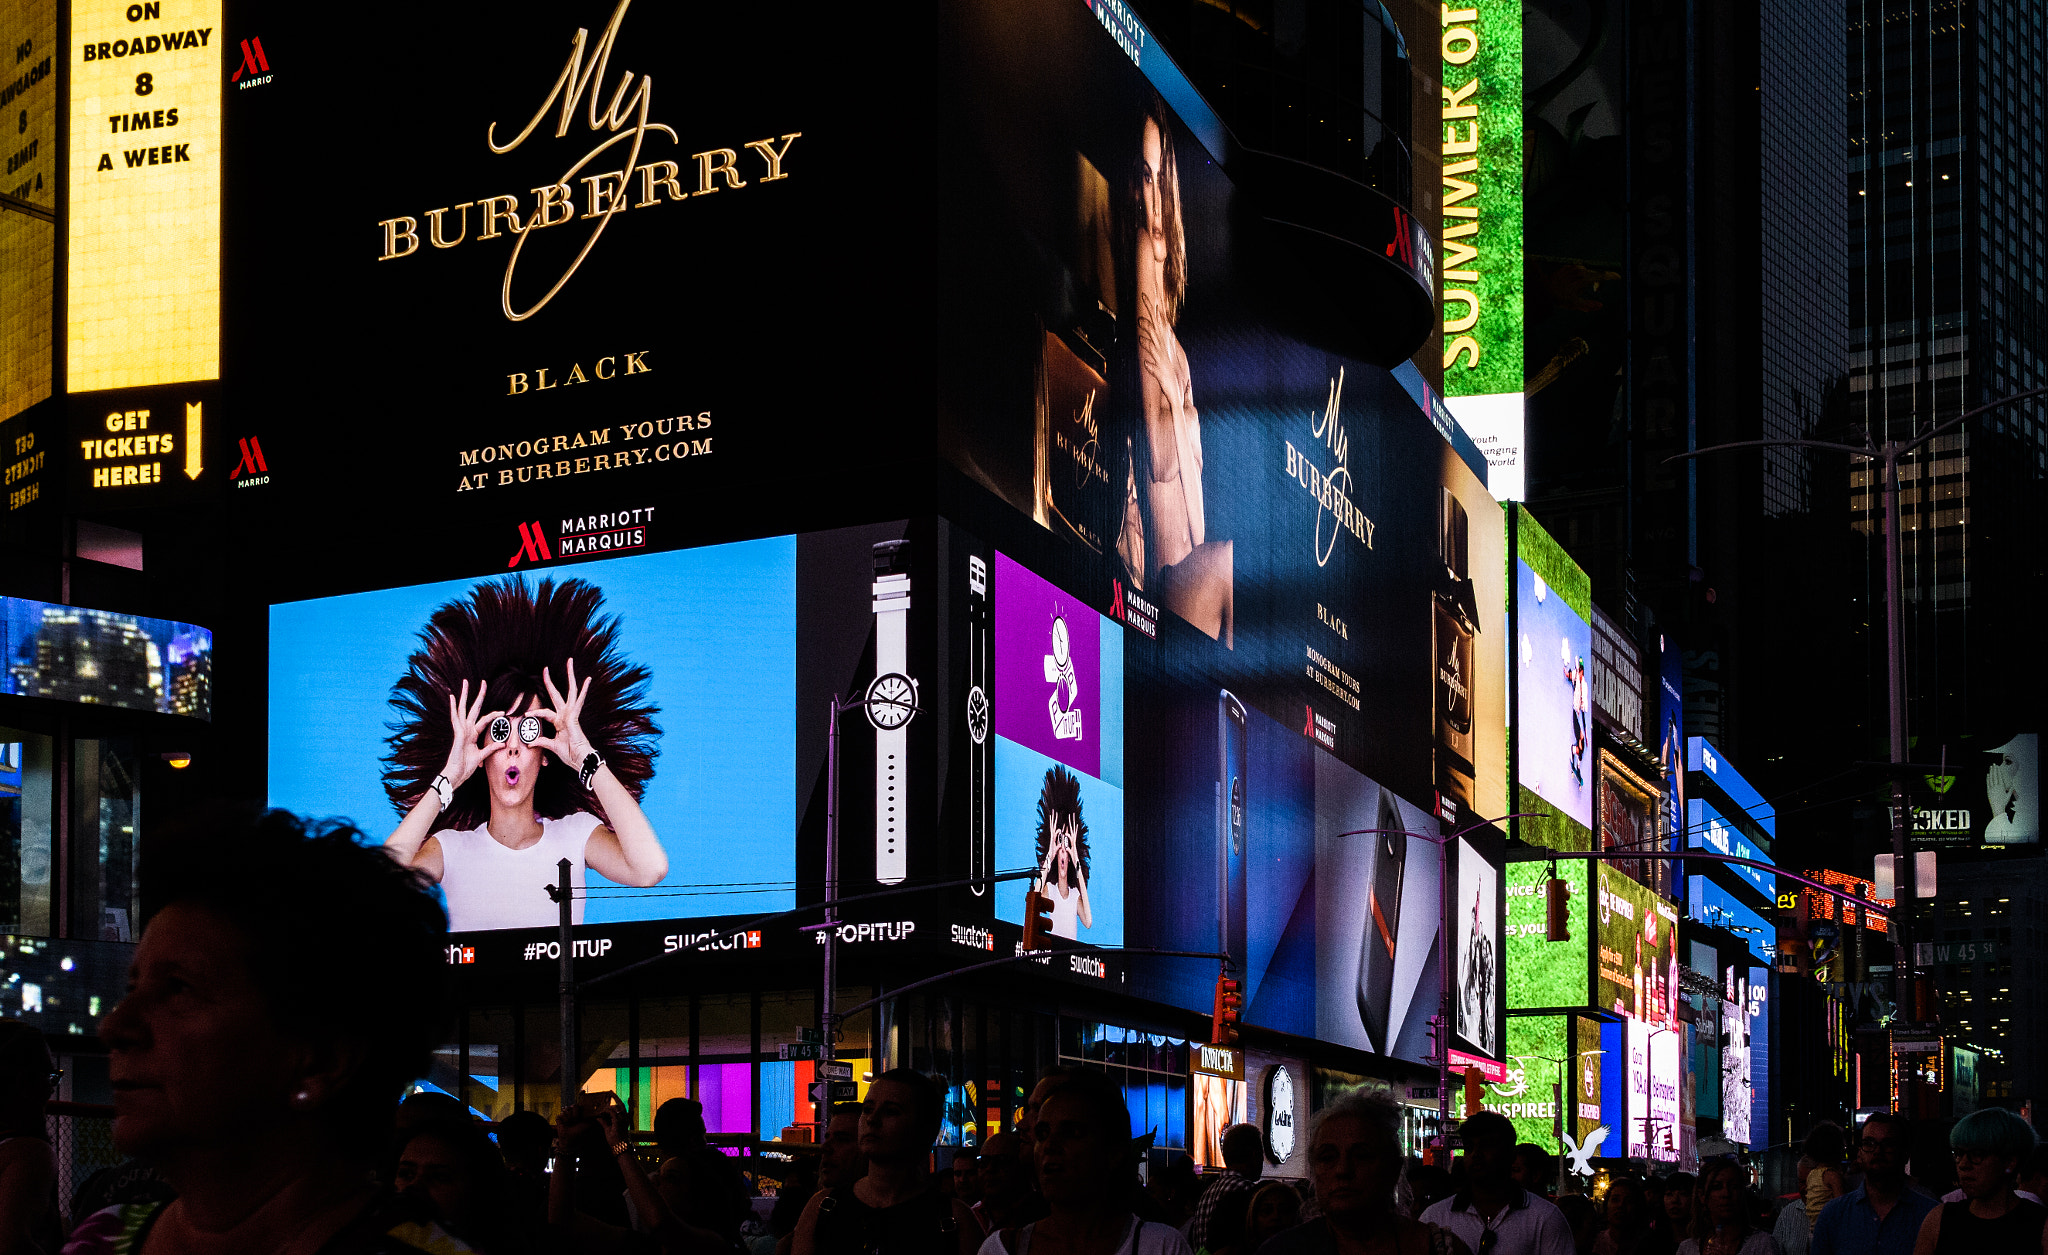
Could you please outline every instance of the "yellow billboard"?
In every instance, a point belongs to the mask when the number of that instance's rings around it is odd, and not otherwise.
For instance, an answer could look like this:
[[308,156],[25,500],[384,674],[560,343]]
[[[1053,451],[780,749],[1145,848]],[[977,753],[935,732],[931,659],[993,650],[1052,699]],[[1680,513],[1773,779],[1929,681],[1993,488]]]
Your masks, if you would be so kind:
[[0,154],[4,154],[4,177],[0,177],[0,285],[0,423],[47,398],[52,388],[55,227],[51,211],[56,203],[56,0],[0,0],[0,115],[8,125],[0,126]]
[[220,0],[78,0],[71,7],[69,186],[67,241],[67,390],[75,393],[219,378],[222,40]]

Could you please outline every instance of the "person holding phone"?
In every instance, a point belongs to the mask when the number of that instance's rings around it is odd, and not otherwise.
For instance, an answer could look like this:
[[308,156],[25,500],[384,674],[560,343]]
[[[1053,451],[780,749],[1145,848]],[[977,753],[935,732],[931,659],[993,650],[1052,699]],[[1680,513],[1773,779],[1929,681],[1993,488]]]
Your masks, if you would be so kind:
[[1076,941],[1080,929],[1093,927],[1087,884],[1091,868],[1087,825],[1082,813],[1079,778],[1061,766],[1048,770],[1037,807],[1039,876],[1042,892],[1052,900],[1053,934]]
[[[486,584],[436,610],[391,699],[400,717],[386,760],[385,791],[404,818],[384,843],[388,854],[442,886],[453,932],[556,925],[558,908],[540,887],[555,881],[559,859],[570,859],[573,889],[582,890],[587,867],[620,884],[648,889],[668,872],[668,855],[637,800],[653,773],[656,710],[641,701],[649,674],[618,655],[618,621],[602,615],[602,593],[588,582],[543,580],[536,588],[512,578]],[[574,919],[582,923],[584,896],[576,893]]]

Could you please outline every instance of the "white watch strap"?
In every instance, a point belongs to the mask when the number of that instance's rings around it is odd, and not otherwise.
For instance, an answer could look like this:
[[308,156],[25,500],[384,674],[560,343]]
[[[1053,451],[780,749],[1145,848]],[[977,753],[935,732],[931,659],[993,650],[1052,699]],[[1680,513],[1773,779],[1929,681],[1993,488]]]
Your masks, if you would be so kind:
[[[907,875],[907,845],[904,825],[907,791],[907,727],[889,729],[876,728],[875,795],[875,873],[878,883],[889,885],[900,883]],[[910,606],[910,577],[904,573],[877,577],[873,585],[876,626],[876,675],[907,674],[907,613]]]

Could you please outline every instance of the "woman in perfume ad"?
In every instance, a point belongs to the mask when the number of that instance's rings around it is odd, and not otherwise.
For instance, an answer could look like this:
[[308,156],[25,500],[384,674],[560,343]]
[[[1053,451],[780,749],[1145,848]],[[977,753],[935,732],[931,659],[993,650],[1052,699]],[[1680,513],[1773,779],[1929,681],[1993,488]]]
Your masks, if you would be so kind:
[[1037,807],[1038,827],[1037,844],[1042,892],[1052,900],[1052,934],[1077,941],[1079,930],[1094,926],[1087,888],[1092,863],[1078,777],[1057,765],[1047,772]]
[[1164,607],[1229,648],[1234,644],[1233,542],[1209,538],[1204,499],[1202,438],[1188,359],[1174,330],[1186,295],[1188,260],[1172,128],[1166,106],[1155,97],[1143,120],[1130,191],[1130,208],[1134,229],[1136,308],[1136,372],[1139,395],[1138,435],[1130,442],[1123,517],[1116,547],[1133,585],[1155,595]]
[[384,844],[389,853],[442,886],[452,931],[554,926],[559,910],[543,887],[557,882],[559,859],[571,861],[575,921],[582,922],[586,868],[622,885],[651,888],[666,876],[669,858],[637,801],[653,773],[656,710],[643,700],[649,677],[644,667],[628,666],[617,651],[617,620],[602,615],[603,594],[589,582],[542,580],[536,588],[512,577],[483,585],[435,610],[390,699],[398,717],[385,758],[384,791],[404,818]]

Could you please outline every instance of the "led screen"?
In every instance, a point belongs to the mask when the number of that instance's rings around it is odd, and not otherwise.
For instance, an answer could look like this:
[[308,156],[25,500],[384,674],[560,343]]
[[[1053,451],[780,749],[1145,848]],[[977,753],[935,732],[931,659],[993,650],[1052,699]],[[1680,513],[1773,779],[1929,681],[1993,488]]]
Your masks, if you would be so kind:
[[[1696,797],[1689,802],[1688,847],[1754,861],[1771,862],[1769,855],[1760,850],[1714,806]],[[1766,870],[1728,863],[1727,869],[1766,898],[1775,898],[1776,877]],[[1705,869],[1695,866],[1693,876],[1699,876]]]
[[1572,860],[1560,862],[1556,870],[1571,894],[1571,939],[1558,942],[1547,941],[1546,906],[1542,887],[1549,874],[1547,865],[1539,862],[1515,862],[1505,868],[1507,915],[1505,933],[1508,1008],[1516,1010],[1583,1007],[1589,1004],[1588,969],[1589,937],[1586,885],[1590,862]]
[[1666,900],[1604,863],[1597,866],[1598,976],[1596,1002],[1604,1011],[1669,1027],[1677,1025],[1677,912]]
[[1560,1111],[1570,1114],[1573,1094],[1571,1048],[1573,1038],[1571,1016],[1509,1016],[1506,1027],[1506,1080],[1486,1086],[1485,1108],[1507,1116],[1516,1128],[1516,1142],[1533,1142],[1555,1155],[1566,1153],[1559,1139],[1560,1130],[1571,1132],[1571,1124],[1560,1124]]
[[1776,928],[1759,913],[1720,885],[1703,876],[1694,875],[1687,882],[1687,911],[1692,918],[1733,931],[1742,937],[1759,962],[1770,963],[1775,948]]
[[[473,827],[433,831],[444,861],[442,883],[454,930],[553,926],[557,909],[540,886],[553,881],[558,856],[576,863],[578,922],[595,923],[774,909],[793,904],[797,538],[785,537],[600,561],[530,577],[516,573],[273,605],[270,617],[270,801],[300,813],[351,817],[375,840],[392,836],[413,801],[389,796],[399,784],[394,738],[414,735],[423,745],[451,745],[446,694],[437,691],[417,713],[398,706],[400,680],[423,670],[422,650],[454,660],[445,675],[473,666],[507,702],[512,727],[476,729],[472,743],[496,746],[454,790]],[[523,709],[536,697],[553,713],[545,682],[561,688],[572,653],[595,691],[591,709],[613,711],[613,723],[581,729],[637,778],[638,801],[595,827],[573,771],[552,748],[524,747]],[[566,813],[546,823],[538,844],[516,850],[497,827],[526,828],[551,802]],[[738,891],[700,899],[659,893],[662,886],[699,887],[711,880]],[[591,672],[599,656],[582,634],[611,630],[610,665]],[[625,887],[604,870],[632,873],[645,882]],[[628,849],[627,840],[651,833],[656,847]],[[542,738],[559,736],[561,721],[543,718]],[[872,827],[848,826],[872,843]]]
[[[13,124],[1,132],[8,157],[0,193],[45,210],[54,210],[56,199],[56,122],[58,101],[56,0],[0,0],[0,47],[10,53],[0,65],[0,106]],[[0,424],[49,395],[52,387],[52,311],[54,292],[56,226],[25,213],[0,211]],[[14,469],[24,451],[0,445],[9,469],[6,479],[10,491],[26,472]]]
[[1470,842],[1460,839],[1457,852],[1456,941],[1457,968],[1455,972],[1456,1024],[1458,1033],[1471,1048],[1490,1058],[1498,1058],[1500,1042],[1496,987],[1500,974],[1500,877],[1497,869],[1485,861]]
[[1516,528],[1514,623],[1516,662],[1516,769],[1518,782],[1584,830],[1592,829],[1594,794],[1590,673],[1591,638],[1589,584],[1585,575],[1526,512],[1518,508],[1514,513]]
[[14,598],[0,598],[0,693],[211,719],[212,633],[206,628],[165,620]]
[[[1120,945],[1124,940],[1123,725],[1122,629],[1000,553],[993,571],[994,636],[995,822],[997,867],[1036,869],[1035,879],[1002,881],[997,888],[997,917],[1022,924],[1026,889],[1039,886],[1052,900],[1053,935],[1096,945]],[[1241,823],[1235,835],[1241,865],[1244,836]]]

